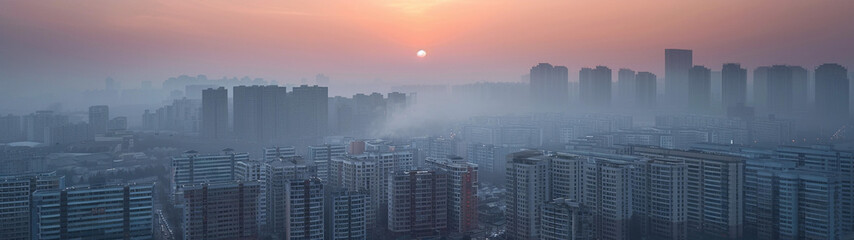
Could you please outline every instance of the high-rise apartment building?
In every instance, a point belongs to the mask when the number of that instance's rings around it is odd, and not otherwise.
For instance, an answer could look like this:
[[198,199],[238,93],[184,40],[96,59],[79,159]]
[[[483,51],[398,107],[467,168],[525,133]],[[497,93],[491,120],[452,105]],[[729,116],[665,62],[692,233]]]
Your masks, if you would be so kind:
[[341,189],[334,189],[327,188],[325,199],[325,210],[326,235],[327,239],[334,240],[367,239],[368,235],[366,225],[366,212],[369,205],[370,196],[366,193],[349,191]]
[[260,193],[260,182],[237,182],[198,183],[184,187],[183,199],[184,204],[182,226],[184,240],[200,240],[253,239],[258,237],[258,200]]
[[32,226],[33,232],[33,239],[153,239],[152,200],[153,184],[122,184],[118,185],[92,186],[88,187],[71,187],[63,189],[43,190],[35,191],[32,195],[34,208],[32,214],[34,221]]
[[323,185],[320,179],[312,177],[305,179],[295,179],[289,180],[285,188],[287,202],[286,206],[287,210],[286,227],[285,231],[286,239],[293,240],[301,239],[310,240],[323,240],[325,227],[324,220],[324,194]]
[[65,188],[64,176],[56,176],[55,172],[11,175],[0,176],[0,239],[19,240],[27,240],[32,239],[33,235],[31,225],[33,223],[31,214],[35,207],[31,197],[33,192],[44,190],[57,190]]
[[235,153],[230,149],[226,149],[222,154],[200,154],[195,151],[188,151],[180,156],[172,157],[172,166],[174,174],[173,179],[173,190],[178,190],[184,185],[208,182],[225,182],[235,180],[235,174],[237,162],[249,160],[249,153]]
[[552,195],[551,198],[558,198],[571,199],[581,201],[583,194],[583,177],[582,179],[584,158],[578,156],[567,154],[557,153],[549,158],[550,169],[549,172],[549,177]]
[[744,177],[744,159],[739,157],[695,151],[688,151],[664,149],[647,147],[631,147],[630,153],[656,159],[680,161],[685,164],[686,169],[685,182],[685,198],[686,204],[685,213],[688,230],[688,239],[711,237],[724,238],[743,238],[744,197],[743,193]]
[[851,194],[852,190],[852,175],[823,171],[789,170],[760,170],[757,175],[758,184],[756,193],[759,206],[757,218],[757,239],[843,239],[849,236],[854,227],[854,221],[849,214],[851,210],[851,204],[854,200]]
[[346,154],[346,149],[344,145],[334,144],[325,144],[323,145],[309,146],[308,148],[307,161],[311,162],[316,168],[317,173],[317,177],[327,182],[330,178],[330,169],[331,161],[333,157],[342,156]]
[[506,171],[506,197],[505,228],[508,239],[539,239],[540,226],[540,212],[543,204],[551,199],[551,187],[549,183],[549,158],[540,151],[530,150],[513,153],[507,156]]
[[208,138],[217,139],[222,139],[226,137],[228,133],[228,118],[229,114],[228,101],[228,93],[224,86],[216,89],[210,88],[202,91],[202,135]]
[[287,229],[289,228],[290,214],[290,201],[289,195],[291,181],[310,179],[311,175],[311,171],[309,167],[301,157],[292,157],[268,161],[263,164],[266,180],[266,186],[259,187],[264,195],[262,197],[266,198],[261,209],[266,217],[266,225],[265,229],[270,232],[282,235],[287,235]]
[[632,185],[632,206],[633,210],[632,223],[637,232],[632,235],[640,235],[652,239],[660,239],[683,240],[687,239],[686,202],[686,187],[685,182],[687,174],[686,169],[686,164],[678,160],[660,159],[645,159],[635,163]]
[[576,200],[561,198],[557,198],[543,205],[540,218],[541,226],[539,239],[546,240],[579,240],[596,239],[594,233],[595,227],[593,223],[594,216],[588,207]]
[[294,146],[283,146],[281,147],[278,146],[274,147],[268,147],[263,149],[263,161],[271,161],[278,160],[282,158],[290,158],[296,156],[296,150]]
[[331,163],[329,185],[335,187],[339,187],[351,191],[367,192],[370,198],[368,207],[366,213],[368,231],[372,232],[385,227],[387,212],[388,178],[394,173],[413,169],[414,157],[412,153],[408,151],[401,151],[397,152],[370,152],[354,155],[348,155],[333,157]]
[[426,163],[427,167],[438,171],[448,175],[447,191],[448,215],[448,223],[449,231],[457,233],[468,233],[478,229],[478,165],[466,162],[462,157],[453,156],[449,156],[444,158],[427,158]]
[[442,236],[447,233],[448,223],[448,175],[444,173],[430,170],[409,170],[392,173],[387,180],[388,184],[387,207],[388,230],[394,235],[413,239]]
[[583,164],[583,195],[581,202],[590,208],[595,215],[593,221],[596,226],[595,232],[597,239],[627,239],[630,235],[630,225],[632,213],[632,162],[612,158],[608,156],[596,156],[587,158]]

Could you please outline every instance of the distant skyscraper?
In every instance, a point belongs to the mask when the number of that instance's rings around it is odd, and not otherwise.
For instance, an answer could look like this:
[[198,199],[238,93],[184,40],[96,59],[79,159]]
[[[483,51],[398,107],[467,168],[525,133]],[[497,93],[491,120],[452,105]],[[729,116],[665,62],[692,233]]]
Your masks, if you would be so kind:
[[266,143],[270,143],[280,139],[289,131],[286,129],[287,123],[287,92],[285,87],[273,86],[235,86],[233,90],[233,106],[234,132],[235,136],[241,139]]
[[[22,125],[27,141],[41,142],[43,143],[50,138],[45,136],[49,134],[50,128],[62,126],[68,124],[69,122],[68,116],[56,114],[52,111],[38,111],[34,113],[23,117]],[[105,129],[106,125],[104,125]]]
[[534,107],[541,110],[556,111],[566,110],[569,99],[568,78],[568,69],[563,66],[553,66],[547,63],[541,63],[536,66],[532,67],[530,71],[530,95],[532,99],[532,103]]
[[0,176],[0,238],[12,240],[29,240],[33,236],[31,223],[36,222],[31,220],[31,213],[35,210],[37,206],[33,205],[31,194],[36,191],[43,190],[57,190],[65,188],[64,176],[56,176],[55,172],[47,173],[25,174],[18,175]]
[[694,66],[689,70],[688,93],[689,106],[692,110],[699,111],[707,110],[709,108],[711,99],[711,70],[702,66]]
[[222,139],[226,137],[228,130],[228,96],[227,89],[221,87],[216,89],[209,88],[202,91],[202,135],[207,138],[218,139]]
[[764,110],[768,113],[779,115],[787,115],[792,112],[793,96],[793,79],[792,70],[789,66],[781,65],[776,65],[769,67],[767,72],[766,89],[767,97],[765,101],[766,105]]
[[23,140],[22,128],[22,121],[21,117],[9,114],[5,116],[0,115],[0,142],[14,142],[18,141]]
[[448,223],[448,194],[448,174],[430,170],[411,170],[392,173],[387,180],[389,189],[387,197],[388,229],[392,234],[409,239],[419,239],[427,237],[438,237],[447,233]]
[[617,95],[614,100],[618,101],[624,107],[633,107],[631,103],[636,99],[636,74],[634,70],[628,69],[623,68],[618,70],[618,82],[617,84],[618,88]]
[[762,67],[758,67],[754,70],[753,75],[753,84],[752,82],[753,90],[753,106],[758,109],[763,109],[767,108],[768,102],[768,75],[771,67],[764,66]]
[[835,64],[824,64],[815,69],[816,98],[815,107],[819,118],[830,123],[840,123],[848,119],[849,113],[849,79],[847,79],[847,69],[841,65]]
[[108,128],[109,114],[109,107],[105,105],[98,105],[89,107],[89,119],[90,131],[94,134],[105,134]]
[[185,240],[215,240],[238,239],[256,239],[258,235],[258,203],[260,184],[256,182],[221,182],[219,183],[204,183],[192,185],[185,188],[182,226]]
[[678,107],[687,106],[688,94],[689,71],[693,66],[692,50],[669,49],[665,49],[665,94],[666,98],[669,103]]
[[513,153],[507,156],[506,171],[506,208],[505,212],[506,224],[505,226],[508,239],[538,239],[540,227],[540,209],[544,203],[551,199],[549,179],[549,163],[548,156],[543,155],[540,151],[528,150],[521,152]]
[[792,73],[792,102],[794,110],[803,111],[808,110],[809,106],[810,106],[808,96],[809,85],[808,78],[808,72],[805,68],[798,66],[789,66]]
[[656,106],[657,102],[657,80],[656,75],[649,72],[638,72],[635,78],[636,83],[635,96],[635,106],[645,108],[652,108]]
[[328,88],[324,87],[303,85],[298,87],[294,87],[290,93],[288,103],[289,109],[288,113],[289,125],[289,135],[301,139],[317,139],[324,136],[328,133]]
[[612,79],[612,73],[609,68],[602,66],[598,66],[594,69],[584,68],[579,72],[579,76],[581,97],[581,102],[587,107],[609,107],[611,103]]
[[33,227],[34,231],[33,237],[37,239],[153,239],[153,207],[153,184],[127,184],[84,187],[72,187],[59,190],[39,190],[33,193],[33,203],[35,207],[32,215],[35,219]]
[[721,94],[722,106],[724,110],[734,106],[745,106],[747,102],[747,71],[738,64],[736,63],[728,63],[723,65],[721,74],[722,78],[722,85]]

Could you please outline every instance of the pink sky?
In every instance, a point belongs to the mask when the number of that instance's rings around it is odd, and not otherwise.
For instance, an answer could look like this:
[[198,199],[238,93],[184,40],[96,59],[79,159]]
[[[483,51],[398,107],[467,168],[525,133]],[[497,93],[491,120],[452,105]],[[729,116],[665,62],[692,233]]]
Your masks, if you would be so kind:
[[[324,72],[338,82],[355,83],[381,79],[389,84],[442,83],[485,81],[516,81],[539,61],[568,66],[573,80],[579,67],[600,65],[653,72],[663,77],[663,48],[694,49],[694,62],[718,70],[723,62],[739,62],[751,69],[759,65],[782,64],[802,65],[810,69],[824,62],[836,62],[854,68],[854,1],[840,0],[801,1],[791,0],[735,1],[662,0],[644,1],[510,1],[506,0],[386,1],[377,0],[277,1],[38,1],[11,1],[0,3],[0,82],[15,83],[98,83],[110,76],[132,87],[145,79],[158,83],[169,77],[184,74],[205,74],[210,77],[250,76],[292,83]],[[414,55],[418,49],[426,49],[429,55],[421,60]]]

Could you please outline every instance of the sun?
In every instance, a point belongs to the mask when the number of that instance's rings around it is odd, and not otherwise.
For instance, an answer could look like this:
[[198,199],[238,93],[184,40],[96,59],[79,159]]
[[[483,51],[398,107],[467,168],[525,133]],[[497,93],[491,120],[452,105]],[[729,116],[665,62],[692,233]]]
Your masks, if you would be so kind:
[[418,58],[419,57],[422,58],[426,56],[427,54],[427,52],[426,51],[422,49],[423,50],[418,50],[416,54]]

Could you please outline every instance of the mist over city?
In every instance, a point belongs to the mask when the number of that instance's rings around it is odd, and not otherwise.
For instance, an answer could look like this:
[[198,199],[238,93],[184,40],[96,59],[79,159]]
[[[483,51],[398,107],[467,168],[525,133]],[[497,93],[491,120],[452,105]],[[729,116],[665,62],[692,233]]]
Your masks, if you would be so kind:
[[802,1],[557,1],[403,0],[327,1],[10,1],[0,2],[0,239],[154,239],[158,240],[231,239],[263,240],[416,239],[577,239],[854,239],[854,97],[854,1]]

